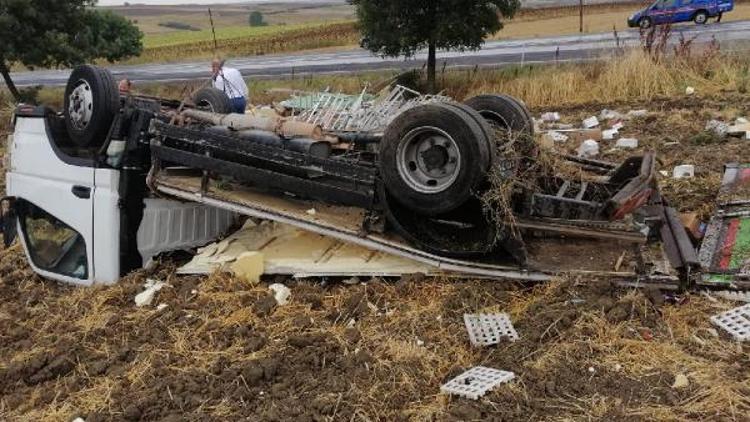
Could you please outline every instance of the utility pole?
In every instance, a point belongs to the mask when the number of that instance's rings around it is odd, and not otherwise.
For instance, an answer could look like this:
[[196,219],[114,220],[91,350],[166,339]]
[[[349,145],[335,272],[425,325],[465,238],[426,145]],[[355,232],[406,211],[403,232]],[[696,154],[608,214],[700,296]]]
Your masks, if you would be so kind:
[[217,54],[218,50],[218,46],[215,31],[215,27],[212,15],[211,9],[209,8],[208,7],[208,11],[212,32],[213,36],[214,48],[214,54]]
[[582,33],[583,33],[583,0],[579,0],[579,32]]

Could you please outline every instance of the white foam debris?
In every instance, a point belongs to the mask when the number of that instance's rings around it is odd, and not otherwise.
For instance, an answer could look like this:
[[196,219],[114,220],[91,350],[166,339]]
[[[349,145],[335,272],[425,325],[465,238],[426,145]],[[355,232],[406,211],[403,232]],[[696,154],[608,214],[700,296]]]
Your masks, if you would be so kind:
[[639,109],[637,110],[632,110],[627,113],[627,117],[631,118],[644,117],[648,115],[648,111],[645,109]]
[[599,153],[599,145],[597,141],[589,139],[591,140],[585,140],[579,147],[577,151],[579,157],[589,158],[597,156]]
[[617,140],[615,146],[618,148],[628,149],[632,149],[637,148],[639,143],[637,139],[633,138],[622,138]]
[[676,166],[673,170],[673,178],[677,179],[686,178],[691,178],[695,176],[695,165],[685,164],[687,165],[680,165]]
[[619,119],[623,118],[622,114],[616,111],[607,109],[604,109],[600,112],[599,119],[603,121]]
[[541,120],[548,123],[557,122],[561,119],[560,113],[558,112],[546,112],[541,115]]
[[152,303],[156,293],[162,289],[167,284],[161,281],[151,279],[147,279],[146,283],[144,285],[144,291],[136,295],[134,299],[137,307],[149,306]]
[[471,369],[444,384],[440,389],[442,393],[463,397],[473,400],[477,400],[498,385],[509,382],[515,378],[514,372],[505,371],[479,366]]
[[614,129],[608,129],[602,131],[602,139],[605,140],[614,140],[618,135],[618,130]]
[[279,306],[283,306],[289,303],[289,300],[291,296],[291,290],[283,284],[275,283],[269,286],[269,288],[274,293],[274,297],[276,301]]
[[584,119],[582,123],[584,128],[589,129],[591,129],[599,126],[601,124],[596,116],[591,116],[591,117]]
[[690,86],[688,86],[685,91],[686,95],[690,96],[695,94],[696,93],[696,89],[694,87]]

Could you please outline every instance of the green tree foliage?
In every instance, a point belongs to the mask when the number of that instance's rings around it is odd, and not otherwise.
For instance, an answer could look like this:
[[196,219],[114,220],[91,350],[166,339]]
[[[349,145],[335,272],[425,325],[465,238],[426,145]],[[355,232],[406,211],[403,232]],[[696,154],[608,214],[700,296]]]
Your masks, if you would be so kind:
[[264,21],[264,17],[262,13],[258,11],[254,11],[250,13],[249,18],[249,26],[253,27],[264,26],[266,25],[266,22]]
[[375,53],[384,56],[412,56],[419,50],[428,48],[428,80],[431,91],[435,89],[436,49],[457,50],[475,50],[480,48],[486,37],[500,31],[503,26],[501,19],[512,18],[520,6],[520,0],[349,0],[356,8],[362,34],[362,46]]
[[121,16],[94,9],[96,0],[0,0],[0,71],[8,88],[17,100],[21,97],[10,76],[10,67],[15,63],[21,63],[29,68],[40,67],[73,66],[97,59],[105,59],[111,62],[140,54],[142,50],[142,33],[135,25]]

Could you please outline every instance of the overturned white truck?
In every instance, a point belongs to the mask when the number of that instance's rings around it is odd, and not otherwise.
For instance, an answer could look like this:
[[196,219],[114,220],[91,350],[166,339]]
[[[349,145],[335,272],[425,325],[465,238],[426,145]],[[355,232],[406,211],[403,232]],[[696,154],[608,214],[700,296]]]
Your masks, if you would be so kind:
[[[269,111],[245,116],[229,114],[226,96],[209,88],[199,91],[189,103],[144,96],[119,94],[110,72],[92,65],[75,68],[66,89],[64,110],[60,113],[43,106],[18,106],[14,119],[15,129],[8,146],[7,185],[3,222],[6,244],[12,241],[16,230],[35,271],[52,279],[81,284],[112,283],[162,252],[199,246],[223,234],[240,214],[277,221],[379,251],[406,257],[434,267],[436,272],[483,277],[543,280],[562,270],[613,272],[587,262],[577,262],[573,256],[585,241],[559,241],[559,237],[593,239],[589,247],[600,257],[631,252],[669,224],[669,217],[657,218],[641,210],[645,204],[661,204],[654,176],[654,154],[631,158],[619,166],[567,157],[582,168],[600,175],[589,181],[567,179],[548,174],[534,175],[533,188],[512,187],[505,212],[496,212],[482,194],[494,187],[490,179],[510,180],[529,176],[524,172],[536,158],[532,117],[521,101],[505,95],[483,95],[461,104],[443,96],[423,96],[398,86],[376,99],[340,98],[322,93],[305,108]],[[680,242],[684,234],[676,233],[666,241],[679,251],[672,265],[684,273],[694,262]],[[557,238],[553,248],[536,243]],[[633,269],[618,274],[633,276]]]

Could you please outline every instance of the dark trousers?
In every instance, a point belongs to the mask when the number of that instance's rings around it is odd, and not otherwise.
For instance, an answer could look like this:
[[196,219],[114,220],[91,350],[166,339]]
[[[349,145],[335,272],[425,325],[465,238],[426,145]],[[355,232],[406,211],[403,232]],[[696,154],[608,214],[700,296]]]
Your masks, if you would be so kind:
[[246,98],[242,97],[231,98],[230,100],[232,108],[232,112],[234,113],[245,114],[247,103],[247,102]]

